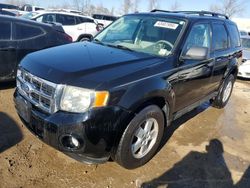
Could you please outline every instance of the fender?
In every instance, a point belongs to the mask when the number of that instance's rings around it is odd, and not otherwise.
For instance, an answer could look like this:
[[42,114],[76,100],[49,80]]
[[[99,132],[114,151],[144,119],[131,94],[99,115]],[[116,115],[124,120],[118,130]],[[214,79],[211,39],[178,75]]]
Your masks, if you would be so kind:
[[155,77],[139,82],[138,82],[128,87],[126,91],[123,95],[118,105],[123,107],[127,109],[132,112],[135,112],[140,106],[144,104],[151,99],[157,98],[161,98],[165,100],[165,105],[168,105],[169,110],[169,114],[166,115],[171,115],[172,110],[174,106],[175,97],[174,92],[170,83],[167,81],[159,77]]

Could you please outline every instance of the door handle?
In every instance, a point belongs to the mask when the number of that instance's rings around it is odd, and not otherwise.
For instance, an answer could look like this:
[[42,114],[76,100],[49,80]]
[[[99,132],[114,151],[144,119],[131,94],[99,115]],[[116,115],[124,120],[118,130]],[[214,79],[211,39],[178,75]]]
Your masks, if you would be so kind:
[[82,28],[78,27],[77,29],[80,30],[84,30]]

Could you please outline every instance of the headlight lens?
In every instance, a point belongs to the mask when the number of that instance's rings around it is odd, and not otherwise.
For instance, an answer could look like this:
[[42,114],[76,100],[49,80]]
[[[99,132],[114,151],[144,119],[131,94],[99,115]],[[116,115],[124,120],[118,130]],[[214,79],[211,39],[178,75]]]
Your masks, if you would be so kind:
[[60,109],[65,111],[77,113],[81,113],[92,107],[102,107],[107,105],[109,94],[107,91],[96,91],[70,86],[66,86],[64,89],[61,100],[60,105]]

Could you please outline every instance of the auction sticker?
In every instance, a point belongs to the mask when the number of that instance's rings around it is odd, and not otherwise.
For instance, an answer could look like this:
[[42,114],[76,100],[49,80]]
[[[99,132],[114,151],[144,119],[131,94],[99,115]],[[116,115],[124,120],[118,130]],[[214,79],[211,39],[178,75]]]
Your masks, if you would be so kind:
[[174,30],[180,25],[174,23],[161,21],[157,21],[154,25],[154,27],[160,27]]

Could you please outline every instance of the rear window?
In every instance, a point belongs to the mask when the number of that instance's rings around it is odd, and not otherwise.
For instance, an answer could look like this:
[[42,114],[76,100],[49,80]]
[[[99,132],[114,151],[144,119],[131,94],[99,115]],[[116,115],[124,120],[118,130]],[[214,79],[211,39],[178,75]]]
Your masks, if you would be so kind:
[[26,39],[37,37],[43,35],[45,33],[41,28],[28,25],[20,24],[16,24],[16,35],[15,39],[17,40],[21,40]]
[[213,43],[213,50],[223,50],[228,48],[228,37],[227,32],[224,25],[223,24],[219,24],[215,23],[217,24],[213,24],[213,41],[212,39]]
[[0,22],[0,29],[1,27],[0,32],[0,40],[10,40],[11,38],[11,23],[4,22]]
[[239,47],[241,44],[240,40],[240,36],[238,30],[236,26],[232,24],[229,24],[228,27],[229,32],[231,41],[231,47]]

